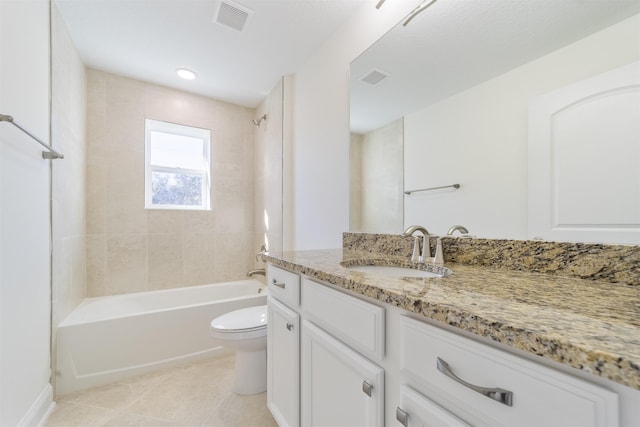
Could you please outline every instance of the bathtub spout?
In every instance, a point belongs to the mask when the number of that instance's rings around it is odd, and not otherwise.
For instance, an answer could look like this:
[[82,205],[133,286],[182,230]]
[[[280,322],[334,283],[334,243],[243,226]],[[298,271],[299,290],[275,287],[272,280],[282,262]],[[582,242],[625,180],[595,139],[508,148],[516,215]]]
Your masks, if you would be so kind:
[[247,275],[248,277],[252,277],[254,275],[261,275],[266,276],[266,274],[265,269],[256,269],[248,272]]

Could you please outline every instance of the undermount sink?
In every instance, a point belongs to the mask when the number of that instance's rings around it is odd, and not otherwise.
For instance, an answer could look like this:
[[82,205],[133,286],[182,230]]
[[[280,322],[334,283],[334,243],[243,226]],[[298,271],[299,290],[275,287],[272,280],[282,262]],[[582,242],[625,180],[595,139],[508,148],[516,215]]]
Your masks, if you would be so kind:
[[364,264],[358,264],[348,265],[351,263],[343,263],[343,266],[349,270],[363,273],[381,275],[395,277],[428,278],[438,278],[445,277],[451,274],[451,270],[447,268],[434,266],[438,271],[430,271],[409,267],[386,265]]

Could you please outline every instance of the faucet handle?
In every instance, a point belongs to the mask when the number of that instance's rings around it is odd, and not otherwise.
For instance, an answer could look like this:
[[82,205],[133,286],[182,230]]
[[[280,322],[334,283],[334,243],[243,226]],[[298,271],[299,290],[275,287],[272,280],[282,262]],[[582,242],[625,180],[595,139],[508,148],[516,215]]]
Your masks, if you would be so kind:
[[438,237],[436,243],[436,252],[434,258],[433,257],[433,262],[440,265],[444,264],[443,248],[442,243],[442,238],[444,237]]
[[260,250],[256,255],[256,261],[260,260],[259,259],[263,262],[267,262],[266,261],[264,257],[265,254],[268,254],[268,249],[267,249],[265,244],[263,244],[260,249]]
[[420,245],[421,237],[417,236],[414,236],[414,242],[411,260],[412,263],[420,263],[423,261],[421,255],[421,249]]

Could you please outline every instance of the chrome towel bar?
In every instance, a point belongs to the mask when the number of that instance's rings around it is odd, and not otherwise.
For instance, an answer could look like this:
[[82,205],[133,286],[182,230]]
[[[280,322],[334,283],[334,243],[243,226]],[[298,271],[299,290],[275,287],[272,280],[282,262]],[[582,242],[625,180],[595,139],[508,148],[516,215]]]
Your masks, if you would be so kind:
[[2,121],[10,123],[32,138],[47,150],[42,152],[42,157],[45,159],[63,159],[64,155],[58,152],[45,143],[15,122],[12,116],[8,115],[0,114],[0,121]]
[[440,189],[449,188],[459,189],[460,188],[460,184],[452,184],[454,185],[441,186],[414,190],[408,191],[404,191],[404,195],[405,194],[409,195],[414,192],[428,191]]

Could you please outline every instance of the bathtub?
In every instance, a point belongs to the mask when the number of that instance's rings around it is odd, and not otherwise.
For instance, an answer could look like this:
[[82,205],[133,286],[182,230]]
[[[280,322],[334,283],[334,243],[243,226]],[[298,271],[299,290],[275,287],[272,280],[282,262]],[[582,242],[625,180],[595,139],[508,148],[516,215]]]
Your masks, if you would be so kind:
[[86,388],[107,383],[160,368],[212,356],[226,351],[209,334],[209,325],[212,319],[225,313],[242,308],[266,304],[266,286],[258,280],[248,279],[239,281],[173,289],[85,299],[58,327],[56,393],[60,395]]

